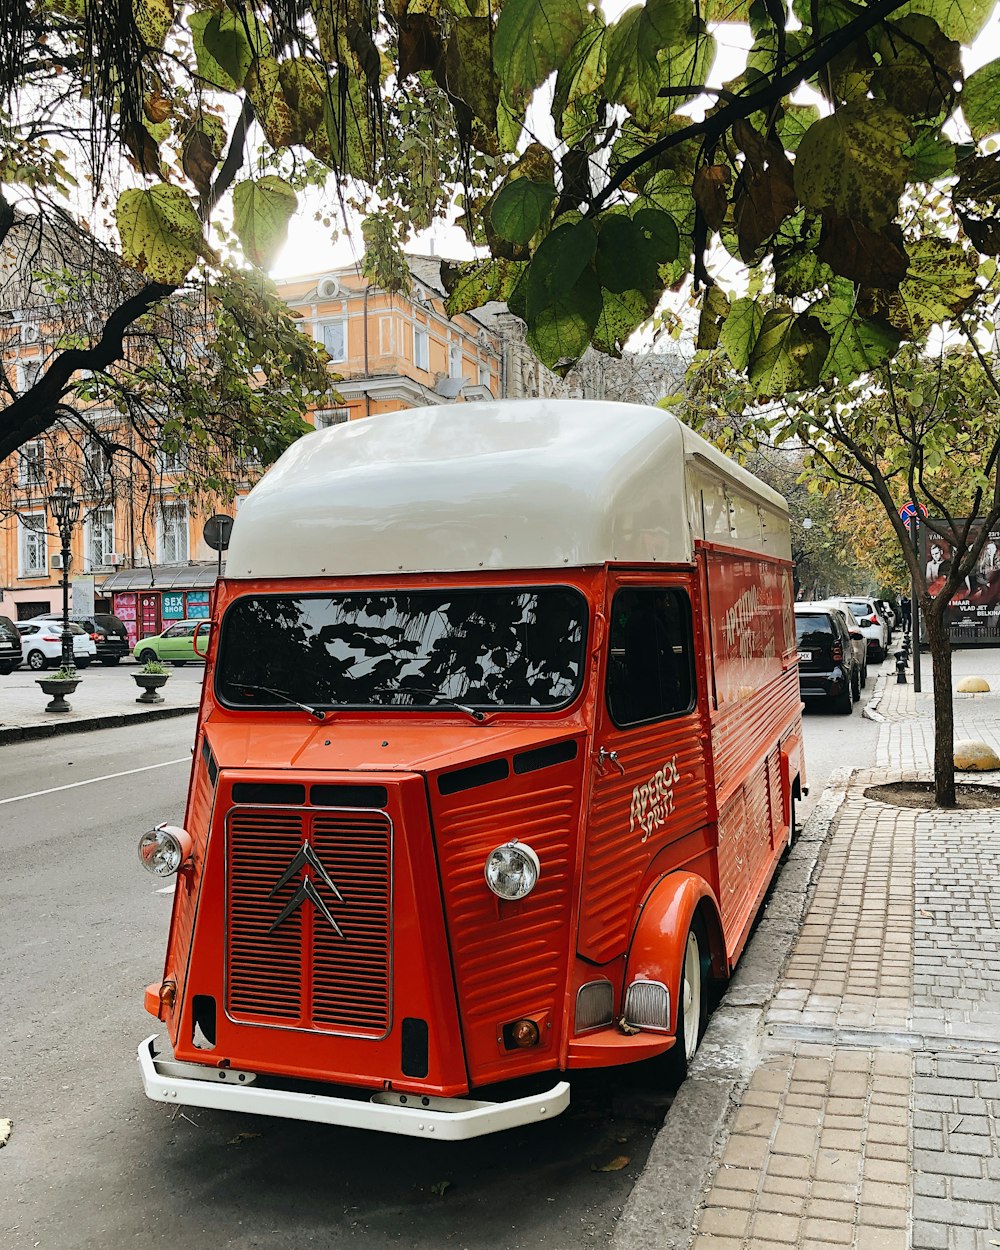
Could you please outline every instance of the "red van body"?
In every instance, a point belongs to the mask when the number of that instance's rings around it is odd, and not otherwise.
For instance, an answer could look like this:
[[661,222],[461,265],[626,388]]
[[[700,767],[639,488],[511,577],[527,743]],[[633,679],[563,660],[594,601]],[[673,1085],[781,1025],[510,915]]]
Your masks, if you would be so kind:
[[[444,1137],[470,1136],[557,1114],[569,1101],[565,1073],[661,1056],[677,1043],[691,1052],[702,1029],[702,977],[726,978],[736,962],[789,837],[804,774],[790,563],[778,499],[660,410],[631,409],[643,415],[642,439],[670,420],[701,459],[697,525],[684,563],[608,559],[571,565],[257,577],[252,563],[218,583],[184,829],[176,832],[180,860],[163,977],[147,989],[146,1008],[167,1026],[173,1056],[157,1055],[153,1038],[138,1048],[146,1092],[157,1099]],[[298,637],[310,612],[325,621],[305,657],[346,613],[419,611],[423,638],[440,605],[466,604],[454,637],[466,637],[486,605],[531,602],[513,633],[529,634],[549,607],[571,620],[571,679],[540,707],[482,693],[370,708],[304,698],[286,663],[280,691],[268,678],[267,647],[278,624]],[[528,846],[540,870],[524,898],[498,897],[483,875],[493,851]],[[704,482],[717,482],[731,532],[709,537]],[[540,408],[561,429],[610,406],[550,403]],[[462,422],[505,423],[512,404],[454,406]],[[755,550],[737,533],[733,515],[757,507]],[[267,674],[255,685],[231,667],[246,650]],[[478,1092],[525,1076],[537,1079],[499,1091]],[[420,414],[395,414],[410,430]],[[347,654],[327,641],[323,655]]]

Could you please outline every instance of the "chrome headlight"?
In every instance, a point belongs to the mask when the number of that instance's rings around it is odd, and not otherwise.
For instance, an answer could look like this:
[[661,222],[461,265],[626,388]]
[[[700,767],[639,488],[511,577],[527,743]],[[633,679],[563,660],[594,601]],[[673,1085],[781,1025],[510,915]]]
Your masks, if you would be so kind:
[[496,848],[490,853],[485,866],[485,879],[492,892],[502,899],[512,901],[526,897],[534,888],[540,876],[540,864],[538,856],[530,846],[514,840]]
[[143,834],[139,841],[138,852],[140,862],[146,870],[159,877],[166,877],[175,874],[191,853],[193,844],[190,836],[183,828],[162,824]]

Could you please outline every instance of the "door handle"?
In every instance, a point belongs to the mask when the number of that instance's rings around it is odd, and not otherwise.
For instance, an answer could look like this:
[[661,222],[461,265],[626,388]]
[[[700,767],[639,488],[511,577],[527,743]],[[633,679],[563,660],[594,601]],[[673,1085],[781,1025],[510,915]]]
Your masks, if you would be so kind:
[[619,757],[617,750],[608,751],[602,746],[599,750],[597,758],[597,763],[599,771],[603,774],[606,764],[610,762],[617,768],[623,777],[626,770]]

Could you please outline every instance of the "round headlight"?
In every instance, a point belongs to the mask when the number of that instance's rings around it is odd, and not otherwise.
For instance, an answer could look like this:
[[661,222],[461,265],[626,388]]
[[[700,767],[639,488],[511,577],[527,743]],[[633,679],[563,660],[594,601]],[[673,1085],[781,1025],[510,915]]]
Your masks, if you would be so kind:
[[182,829],[163,824],[143,834],[139,841],[138,853],[141,864],[146,870],[159,877],[165,877],[175,874],[181,865],[191,852],[192,844],[190,836]]
[[502,899],[513,901],[526,897],[534,888],[540,875],[540,864],[538,856],[531,847],[515,840],[496,848],[490,853],[485,866],[485,879],[492,892]]

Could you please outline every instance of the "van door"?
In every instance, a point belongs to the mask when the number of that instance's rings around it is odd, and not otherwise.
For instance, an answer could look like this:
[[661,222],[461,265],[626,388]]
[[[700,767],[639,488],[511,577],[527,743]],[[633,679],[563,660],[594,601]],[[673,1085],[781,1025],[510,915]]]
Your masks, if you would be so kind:
[[586,827],[578,953],[600,964],[620,955],[626,948],[644,876],[653,859],[660,855],[663,872],[687,866],[710,876],[706,828],[709,810],[704,727],[697,691],[703,687],[693,625],[692,582],[688,579],[613,574],[601,695],[596,709],[590,809]]

